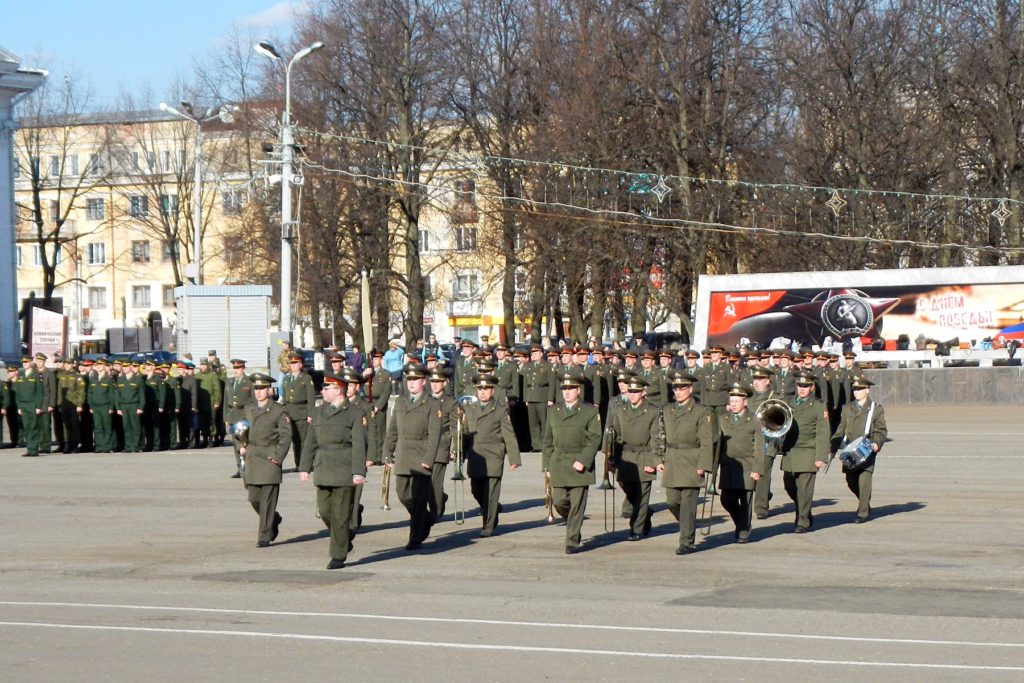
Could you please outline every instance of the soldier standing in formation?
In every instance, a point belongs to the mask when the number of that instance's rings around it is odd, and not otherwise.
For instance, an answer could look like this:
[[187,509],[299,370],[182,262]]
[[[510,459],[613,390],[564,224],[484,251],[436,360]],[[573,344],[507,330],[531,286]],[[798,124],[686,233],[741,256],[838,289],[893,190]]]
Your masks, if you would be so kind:
[[281,402],[290,419],[292,432],[292,449],[297,469],[301,457],[302,445],[310,419],[310,412],[314,406],[316,395],[315,386],[309,374],[303,371],[303,355],[298,352],[293,352],[289,357],[289,373],[284,376],[282,385],[280,388]]
[[759,422],[747,408],[750,390],[742,384],[735,384],[729,391],[727,414],[720,422],[720,470],[719,481],[722,505],[730,515],[735,525],[734,538],[740,543],[748,543],[751,524],[752,502],[755,486],[764,474],[764,437]]
[[199,363],[199,372],[195,374],[197,386],[197,393],[194,400],[199,419],[199,434],[202,441],[195,445],[199,448],[213,447],[216,431],[213,421],[222,401],[220,378],[210,365],[210,361],[206,358],[200,358]]
[[197,402],[198,385],[194,373],[194,366],[191,361],[178,361],[178,367],[182,374],[177,379],[174,393],[176,418],[178,431],[178,448],[198,447],[199,438],[199,426]]
[[542,445],[542,470],[550,475],[554,510],[566,520],[565,552],[572,555],[580,551],[581,531],[590,486],[596,483],[594,468],[597,452],[601,446],[602,432],[597,408],[582,401],[580,381],[571,374],[561,377],[560,387],[564,405],[550,407],[545,424]]
[[392,419],[388,422],[383,451],[384,461],[393,464],[397,485],[397,496],[410,515],[409,541],[406,546],[406,550],[417,550],[429,535],[433,520],[428,508],[430,498],[432,494],[431,474],[440,439],[442,416],[440,406],[424,392],[426,375],[425,370],[417,364],[407,364],[404,370],[407,392],[400,394],[396,400]]
[[860,374],[852,374],[849,379],[854,399],[843,408],[839,424],[832,437],[833,451],[860,437],[866,437],[871,444],[872,454],[858,468],[850,469],[844,462],[843,471],[849,489],[859,499],[855,523],[864,523],[870,518],[873,475],[876,457],[887,438],[887,426],[882,405],[870,400],[870,388],[875,383]]
[[693,387],[698,379],[684,372],[676,372],[670,380],[674,401],[663,409],[664,429],[666,446],[663,463],[656,468],[662,473],[662,485],[665,490],[669,510],[679,523],[679,544],[675,554],[682,555],[694,552],[698,493],[713,463],[714,434],[713,429],[716,423],[711,409],[696,402],[692,397]]
[[94,365],[96,374],[93,379],[89,382],[87,390],[89,408],[92,414],[93,432],[93,442],[97,453],[109,453],[115,451],[116,445],[112,423],[112,416],[114,411],[115,393],[115,383],[108,371],[108,362],[103,358],[99,358]]
[[115,404],[116,414],[121,417],[124,435],[124,453],[137,453],[143,451],[144,444],[141,423],[144,401],[144,385],[142,380],[136,372],[138,363],[130,362],[123,363],[124,373],[117,379],[115,387]]
[[507,456],[512,472],[518,469],[522,463],[507,404],[500,403],[495,397],[495,389],[500,382],[496,375],[480,374],[475,377],[473,382],[476,388],[477,400],[466,407],[463,419],[465,426],[465,442],[464,451],[467,462],[467,473],[470,479],[472,494],[480,507],[482,522],[480,537],[485,538],[494,535],[500,512],[500,493],[505,460]]
[[84,377],[75,371],[73,362],[69,359],[62,359],[63,368],[56,375],[57,382],[58,406],[64,431],[63,453],[81,453],[82,434],[81,429],[81,416],[86,400],[86,381]]
[[[246,366],[246,360],[234,358],[230,360],[233,376],[226,381],[223,401],[224,409],[224,417],[228,428],[244,418],[246,409],[254,402],[252,382],[245,372]],[[232,434],[232,441],[236,471],[231,478],[240,478],[242,461],[239,450],[241,441]]]
[[609,427],[615,432],[615,453],[614,462],[618,482],[629,502],[630,518],[630,531],[627,540],[638,541],[650,534],[651,529],[650,496],[653,481],[656,476],[656,467],[662,460],[659,441],[661,437],[661,409],[646,401],[645,392],[648,385],[643,377],[631,377],[626,387],[627,402],[614,413],[609,420]]
[[830,445],[827,409],[823,403],[813,396],[817,377],[810,371],[802,371],[795,376],[796,396],[790,401],[793,417],[793,423],[782,444],[783,457],[784,485],[787,493],[796,506],[795,533],[805,533],[813,526],[812,509],[816,472],[825,466]]
[[[46,391],[44,379],[31,358],[23,358],[23,369],[14,381],[14,391],[18,414],[21,418],[22,432],[26,445],[25,457],[34,457],[39,455],[41,442],[40,431],[41,415],[46,409]],[[49,453],[49,435],[46,436],[46,452]]]
[[322,390],[323,402],[312,410],[311,418],[304,442],[299,472],[300,481],[308,481],[311,470],[317,491],[316,497],[319,516],[330,532],[330,558],[327,570],[342,568],[352,547],[352,517],[355,486],[363,486],[366,473],[366,436],[367,420],[364,410],[348,401],[345,375],[326,373]]

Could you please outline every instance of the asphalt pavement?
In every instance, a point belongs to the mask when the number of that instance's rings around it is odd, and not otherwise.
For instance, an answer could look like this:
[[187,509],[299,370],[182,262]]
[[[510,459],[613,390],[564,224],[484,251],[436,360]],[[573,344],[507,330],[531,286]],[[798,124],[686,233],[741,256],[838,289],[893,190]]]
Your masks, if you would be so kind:
[[449,513],[418,552],[405,551],[409,518],[393,494],[390,511],[380,510],[380,468],[371,471],[364,493],[364,528],[344,570],[326,571],[328,538],[315,512],[314,488],[289,472],[280,491],[281,537],[267,549],[256,548],[256,517],[234,472],[230,448],[148,454],[90,454],[21,458],[17,449],[0,450],[0,674],[7,681],[307,680],[324,676],[381,681],[681,680],[780,681],[995,681],[1024,680],[1024,429],[1018,408],[990,405],[893,406],[886,410],[892,442],[883,449],[876,472],[872,521],[854,525],[855,503],[837,466],[817,479],[814,530],[792,535],[793,512],[776,469],[772,517],[755,522],[750,544],[734,544],[731,526],[716,500],[708,536],[698,535],[698,553],[676,557],[677,528],[656,486],[653,535],[638,543],[625,542],[625,519],[605,532],[604,494],[592,487],[584,528],[585,552],[564,555],[564,526],[545,522],[540,454],[525,454],[523,468],[504,477],[501,523],[494,538],[479,539],[480,520],[471,497],[465,524],[456,526]]

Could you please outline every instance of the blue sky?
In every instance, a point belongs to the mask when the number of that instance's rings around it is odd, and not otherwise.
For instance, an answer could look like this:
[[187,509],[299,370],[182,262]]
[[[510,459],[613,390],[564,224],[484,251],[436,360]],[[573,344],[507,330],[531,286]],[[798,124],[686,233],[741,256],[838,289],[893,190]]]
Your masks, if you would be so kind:
[[237,27],[261,37],[288,36],[294,10],[307,0],[0,0],[0,45],[23,59],[23,66],[49,68],[53,77],[62,78],[69,73],[90,84],[94,95],[90,109],[109,109],[115,106],[118,94],[125,90],[137,93],[148,84],[156,101],[168,97],[170,85],[178,78],[189,79],[195,63],[208,61],[223,40]]

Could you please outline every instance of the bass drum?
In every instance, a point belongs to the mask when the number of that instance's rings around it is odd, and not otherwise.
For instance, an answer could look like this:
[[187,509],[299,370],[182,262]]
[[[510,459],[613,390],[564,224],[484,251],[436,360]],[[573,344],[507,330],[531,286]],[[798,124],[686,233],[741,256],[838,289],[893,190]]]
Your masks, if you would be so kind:
[[843,465],[847,470],[854,471],[864,468],[873,454],[872,443],[868,440],[866,436],[861,436],[851,442],[841,450],[838,455]]

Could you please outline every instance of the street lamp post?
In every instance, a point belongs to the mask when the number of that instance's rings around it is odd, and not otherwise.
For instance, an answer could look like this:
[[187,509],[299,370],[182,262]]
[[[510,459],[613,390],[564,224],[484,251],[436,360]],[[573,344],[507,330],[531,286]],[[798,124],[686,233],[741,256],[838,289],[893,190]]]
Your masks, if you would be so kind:
[[[299,61],[315,51],[325,47],[322,42],[317,41],[298,51],[288,62],[286,68],[286,83],[285,106],[282,118],[281,143],[282,147],[281,244],[281,298],[280,323],[281,329],[290,339],[292,331],[291,280],[293,227],[292,214],[292,185],[294,181],[292,170],[294,150],[294,133],[290,113],[290,79],[292,67]],[[278,62],[283,62],[284,58],[272,44],[262,40],[255,47],[256,51]]]
[[238,106],[222,104],[208,109],[197,115],[193,106],[189,101],[182,101],[181,106],[184,112],[162,102],[159,106],[160,110],[177,116],[195,123],[193,206],[193,225],[194,255],[193,272],[190,274],[197,286],[202,284],[202,182],[203,176],[202,161],[202,124],[216,118],[225,123],[231,123],[233,119],[233,112],[237,110]]

